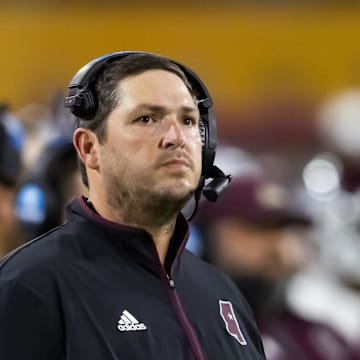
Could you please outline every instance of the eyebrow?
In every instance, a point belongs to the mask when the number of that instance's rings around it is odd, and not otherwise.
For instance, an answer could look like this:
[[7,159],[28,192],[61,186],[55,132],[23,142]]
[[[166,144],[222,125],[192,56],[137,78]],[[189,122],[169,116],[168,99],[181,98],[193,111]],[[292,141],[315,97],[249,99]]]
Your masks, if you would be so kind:
[[[166,107],[158,105],[149,104],[143,103],[145,104],[140,104],[135,107],[134,110],[135,111],[148,110],[159,113],[166,113]],[[196,105],[192,106],[181,106],[181,110],[185,113],[188,113],[197,111],[198,109]]]

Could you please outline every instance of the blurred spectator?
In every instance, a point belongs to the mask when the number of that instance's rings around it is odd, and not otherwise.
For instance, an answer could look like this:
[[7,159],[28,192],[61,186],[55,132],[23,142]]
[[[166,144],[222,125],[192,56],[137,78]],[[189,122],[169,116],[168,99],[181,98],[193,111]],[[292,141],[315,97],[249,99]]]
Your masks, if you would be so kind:
[[21,124],[8,110],[6,106],[0,106],[0,257],[4,256],[8,252],[21,243],[20,233],[17,231],[15,213],[15,197],[17,184],[22,170],[22,161],[23,131]]
[[55,92],[52,96],[51,107],[35,104],[29,104],[23,107],[18,113],[23,123],[26,134],[26,141],[24,145],[25,154],[24,158],[25,172],[19,187],[16,198],[16,211],[18,223],[26,241],[44,233],[63,222],[65,207],[74,196],[87,193],[82,183],[77,161],[77,156],[72,141],[74,123],[69,113],[64,111],[63,100],[64,96],[63,92]]
[[288,301],[294,310],[302,316],[312,321],[321,321],[341,333],[351,346],[358,349],[358,357],[360,357],[360,221],[360,87],[341,92],[326,100],[319,110],[318,123],[318,132],[327,153],[317,154],[304,168],[303,175],[304,183],[299,192],[304,205],[310,208],[316,221],[316,230],[314,238],[319,250],[319,256],[318,261],[304,271],[297,274],[289,285],[288,296]]
[[238,172],[229,187],[215,205],[201,202],[198,215],[195,221],[202,238],[204,251],[202,257],[225,271],[239,287],[253,309],[262,335],[266,354],[268,360],[302,359],[317,360],[343,360],[356,359],[344,339],[333,329],[318,321],[308,320],[293,312],[287,303],[286,291],[288,282],[292,276],[305,267],[311,258],[311,243],[307,241],[306,231],[312,224],[310,217],[293,204],[291,193],[279,181],[271,179],[261,171],[253,171],[247,174]]
[[339,157],[341,164],[341,182],[342,188],[348,191],[355,191],[360,188],[360,94],[360,88],[351,88],[340,92],[326,99],[319,109],[317,117],[316,127],[320,142],[325,150]]
[[34,162],[38,157],[45,144],[53,137],[59,135],[53,125],[49,108],[45,105],[33,103],[29,103],[18,110],[16,114],[23,125],[25,133],[23,155],[24,172],[31,171]]
[[39,157],[49,142],[55,141],[60,138],[71,138],[73,133],[74,121],[71,117],[71,114],[65,108],[63,104],[64,93],[60,91],[57,91],[52,94],[50,106],[38,103],[29,103],[25,105],[17,111],[17,115],[23,125],[26,135],[24,144],[23,161],[25,170],[32,171],[34,163],[38,161]]
[[63,222],[65,206],[76,195],[83,194],[85,190],[82,184],[80,172],[77,165],[77,156],[72,143],[72,139],[68,137],[58,137],[45,144],[37,159],[34,162],[32,170],[28,172],[19,189],[16,200],[17,217],[25,236],[26,240],[30,239],[42,234],[59,225]]

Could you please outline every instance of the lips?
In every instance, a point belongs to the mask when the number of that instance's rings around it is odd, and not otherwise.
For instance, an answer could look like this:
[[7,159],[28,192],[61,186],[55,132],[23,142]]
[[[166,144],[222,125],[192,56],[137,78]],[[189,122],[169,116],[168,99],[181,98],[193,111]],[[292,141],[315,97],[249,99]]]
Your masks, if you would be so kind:
[[194,168],[194,164],[192,158],[187,153],[183,152],[176,152],[174,153],[165,153],[161,154],[161,155],[157,162],[159,167],[165,167],[184,168],[186,167],[192,169]]
[[174,166],[178,165],[181,166],[181,165],[185,166],[190,167],[190,166],[189,162],[185,159],[181,159],[175,158],[166,161],[161,165],[165,166],[169,166],[174,165]]

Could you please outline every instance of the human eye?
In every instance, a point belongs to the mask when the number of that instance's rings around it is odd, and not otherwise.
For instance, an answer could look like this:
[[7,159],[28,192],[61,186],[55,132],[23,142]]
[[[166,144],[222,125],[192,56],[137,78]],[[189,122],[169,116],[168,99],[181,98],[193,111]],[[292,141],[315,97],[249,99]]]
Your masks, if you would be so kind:
[[196,125],[198,122],[198,120],[194,117],[188,116],[183,119],[183,124],[186,126],[190,126],[188,127]]
[[154,122],[155,121],[153,117],[149,115],[143,115],[136,119],[136,122],[146,125],[146,124],[150,124]]

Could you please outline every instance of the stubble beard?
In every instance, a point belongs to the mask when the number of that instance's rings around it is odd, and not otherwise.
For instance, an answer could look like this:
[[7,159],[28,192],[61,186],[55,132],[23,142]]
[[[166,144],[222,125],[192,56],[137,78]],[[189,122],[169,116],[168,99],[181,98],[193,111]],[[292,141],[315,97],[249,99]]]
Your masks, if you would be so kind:
[[130,171],[124,171],[113,171],[105,177],[106,181],[106,194],[108,203],[114,211],[118,213],[123,222],[130,225],[147,226],[160,226],[165,224],[176,216],[190,199],[196,189],[191,189],[182,193],[174,190],[165,186],[162,187],[157,184],[154,178],[145,171],[135,174]]

